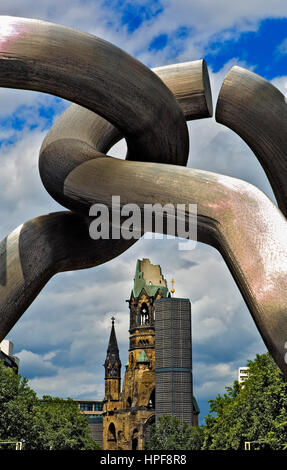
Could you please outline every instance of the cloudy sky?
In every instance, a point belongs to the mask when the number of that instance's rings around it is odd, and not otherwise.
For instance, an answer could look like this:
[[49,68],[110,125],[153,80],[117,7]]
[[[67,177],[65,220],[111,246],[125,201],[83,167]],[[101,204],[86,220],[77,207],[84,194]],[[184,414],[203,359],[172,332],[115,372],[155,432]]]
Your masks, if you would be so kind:
[[[20,373],[29,379],[29,383],[39,396],[46,394],[63,397],[94,399],[102,399],[104,391],[104,363],[112,316],[116,316],[116,330],[123,364],[127,361],[128,341],[128,309],[125,300],[129,298],[137,259],[147,257],[155,264],[160,264],[168,283],[174,276],[177,296],[190,298],[192,306],[194,391],[201,410],[201,422],[208,411],[208,400],[223,392],[237,377],[237,369],[258,353],[265,352],[265,347],[232,277],[216,249],[199,243],[193,251],[179,251],[175,240],[140,240],[124,254],[104,265],[87,270],[56,275],[47,285],[10,333],[7,338],[14,342],[16,355],[20,358]],[[205,58],[208,66],[213,94],[214,105],[224,76],[233,65],[238,64],[261,75],[276,85],[283,93],[287,93],[287,6],[285,0],[252,0],[240,2],[200,0],[49,0],[1,0],[0,14],[41,19],[58,23],[91,33],[109,41],[133,55],[150,67]],[[0,186],[1,239],[21,223],[39,215],[62,209],[44,190],[38,172],[38,155],[41,143],[49,128],[69,103],[48,95],[26,91],[0,89],[0,157],[1,161]],[[189,123],[191,151],[188,166],[230,175],[253,183],[273,199],[269,183],[252,152],[238,136],[211,118]],[[124,157],[125,144],[120,142],[110,154]]]

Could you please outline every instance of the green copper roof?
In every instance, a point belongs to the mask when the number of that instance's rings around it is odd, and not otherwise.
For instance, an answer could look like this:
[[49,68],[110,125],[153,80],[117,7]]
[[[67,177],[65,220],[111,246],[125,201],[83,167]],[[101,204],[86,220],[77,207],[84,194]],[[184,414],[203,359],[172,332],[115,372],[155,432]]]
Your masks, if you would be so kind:
[[143,257],[143,260],[137,260],[136,269],[134,280],[133,293],[134,297],[138,297],[144,288],[148,296],[154,296],[159,289],[161,289],[163,297],[167,297],[168,291],[167,283],[162,274],[160,265],[152,265],[149,259]]
[[137,361],[137,363],[142,363],[149,362],[149,360],[144,350],[143,349]]

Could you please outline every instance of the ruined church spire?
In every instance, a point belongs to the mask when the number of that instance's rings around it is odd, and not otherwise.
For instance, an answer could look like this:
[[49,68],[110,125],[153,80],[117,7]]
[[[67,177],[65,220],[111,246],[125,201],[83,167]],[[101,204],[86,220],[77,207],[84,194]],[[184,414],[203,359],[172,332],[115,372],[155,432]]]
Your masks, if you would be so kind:
[[119,355],[119,351],[117,341],[114,324],[116,318],[112,317],[112,324],[110,336],[105,363],[104,365],[105,369],[105,379],[121,379],[121,363]]

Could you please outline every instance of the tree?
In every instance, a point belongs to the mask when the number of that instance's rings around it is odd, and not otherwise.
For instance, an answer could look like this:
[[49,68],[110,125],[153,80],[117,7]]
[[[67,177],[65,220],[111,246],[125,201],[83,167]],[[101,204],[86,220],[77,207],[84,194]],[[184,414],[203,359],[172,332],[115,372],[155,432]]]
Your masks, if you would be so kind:
[[91,437],[90,430],[86,418],[80,415],[80,411],[77,405],[72,399],[65,400],[58,398],[53,398],[48,396],[44,397],[44,401],[40,401],[37,397],[35,392],[28,386],[28,382],[26,378],[22,378],[14,369],[4,367],[3,363],[0,359],[0,441],[24,441],[24,447],[26,450],[63,449],[78,449],[85,450],[98,449],[99,447]]
[[287,384],[284,376],[271,357],[269,353],[257,355],[254,361],[248,361],[249,376],[243,385],[235,381],[232,387],[226,387],[227,392],[222,396],[218,395],[215,400],[210,400],[210,413],[205,419],[203,449],[232,449],[237,450],[244,449],[244,441],[252,441],[251,449],[266,449],[277,450],[286,448],[287,440]]
[[34,414],[33,412],[37,399],[35,392],[27,386],[27,379],[21,379],[20,375],[16,373],[14,369],[9,368],[5,368],[3,363],[0,359],[0,441],[22,441],[24,440],[28,443],[32,442],[37,438],[34,429]]
[[87,450],[100,449],[91,436],[88,424],[87,419],[81,415],[77,404],[71,399],[66,400],[59,398],[55,398],[48,396],[44,396],[43,401],[38,404],[35,411],[35,417],[38,440],[38,448],[42,449],[65,450]]
[[203,435],[201,427],[196,427],[190,426],[185,422],[180,421],[178,418],[168,415],[164,415],[159,418],[157,422],[151,426],[150,438],[147,446],[147,450],[198,450],[201,448]]

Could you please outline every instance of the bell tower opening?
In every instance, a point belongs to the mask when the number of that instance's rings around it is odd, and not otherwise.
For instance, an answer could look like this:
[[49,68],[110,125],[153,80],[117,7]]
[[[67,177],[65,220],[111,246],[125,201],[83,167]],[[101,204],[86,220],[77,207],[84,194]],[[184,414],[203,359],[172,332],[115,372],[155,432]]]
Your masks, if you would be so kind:
[[116,431],[115,426],[112,422],[109,426],[108,431],[108,441],[116,442],[117,438],[116,440]]
[[150,322],[149,313],[149,309],[146,303],[144,302],[143,302],[140,309],[140,324],[141,326],[148,325]]

